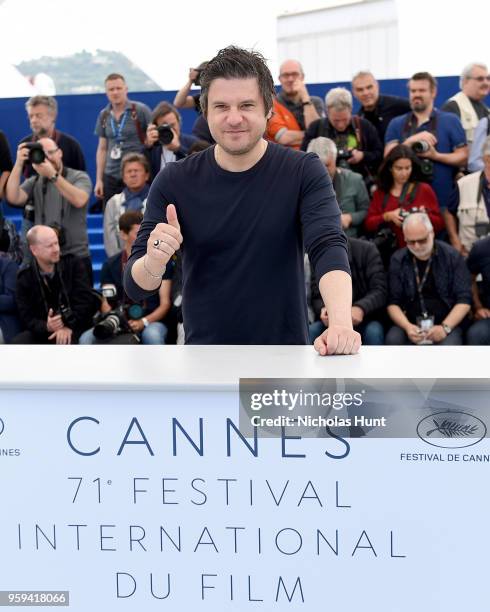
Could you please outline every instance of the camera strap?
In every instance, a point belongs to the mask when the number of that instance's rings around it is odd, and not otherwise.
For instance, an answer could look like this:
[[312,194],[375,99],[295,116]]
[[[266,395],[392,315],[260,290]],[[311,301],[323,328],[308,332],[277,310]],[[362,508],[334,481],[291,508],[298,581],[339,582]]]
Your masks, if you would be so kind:
[[433,254],[431,254],[426,266],[422,279],[420,277],[419,270],[416,261],[416,257],[412,255],[412,260],[414,271],[417,291],[422,314],[424,318],[428,318],[428,313],[422,291],[427,279],[430,272],[432,262]]
[[[41,206],[41,224],[46,226],[46,220],[45,201],[49,180],[45,177],[43,177],[42,182],[42,187],[41,191],[42,195]],[[65,199],[60,193],[61,201],[61,206],[59,224],[60,228],[63,228],[63,225],[65,213]],[[61,173],[62,178],[66,178],[67,174],[66,168],[64,166]],[[36,178],[36,182],[40,178],[39,174]],[[56,187],[53,188],[56,189]]]
[[431,133],[436,137],[437,123],[437,114],[434,108],[428,121],[420,126],[418,124],[417,118],[413,112],[408,115],[403,126],[401,134],[401,140],[402,142],[412,135],[416,134],[425,123],[428,123],[427,128],[420,131],[427,131]]
[[134,102],[133,102],[131,106],[131,117],[135,124],[136,129],[138,134],[138,136],[142,144],[144,144],[146,139],[146,136],[143,130],[137,114],[136,106]]
[[486,178],[484,171],[481,171],[479,182],[478,192],[477,197],[477,201],[478,209],[480,206],[480,202],[482,198],[487,210],[487,214],[490,219],[490,192],[489,183]]
[[[116,130],[114,119],[110,110],[106,108],[103,112],[101,119],[101,127],[105,132],[107,124],[107,120],[110,116],[111,122],[111,126],[115,138],[117,142],[122,142],[122,131],[128,115],[128,109],[125,110],[122,118],[117,130]],[[135,103],[132,101],[130,109],[130,118],[134,121],[139,140],[144,144],[146,139],[145,134],[138,117]]]
[[[44,307],[46,316],[47,318],[50,308],[48,290],[50,295],[54,295],[46,279],[46,276],[41,274],[37,261],[33,257],[33,266],[34,274],[38,282],[42,300]],[[53,280],[57,275],[59,280],[61,275],[58,273],[58,269],[55,264],[55,270]],[[59,295],[58,297],[58,307],[59,305]]]
[[359,116],[355,115],[352,118],[352,127],[354,131],[358,145],[358,149],[362,151],[362,136],[361,119]]
[[[397,198],[401,208],[405,205],[412,205],[414,201],[418,191],[418,184],[410,182],[405,184],[399,197]],[[382,207],[383,211],[385,210],[391,194],[386,192],[383,198]],[[404,202],[408,194],[408,201]]]

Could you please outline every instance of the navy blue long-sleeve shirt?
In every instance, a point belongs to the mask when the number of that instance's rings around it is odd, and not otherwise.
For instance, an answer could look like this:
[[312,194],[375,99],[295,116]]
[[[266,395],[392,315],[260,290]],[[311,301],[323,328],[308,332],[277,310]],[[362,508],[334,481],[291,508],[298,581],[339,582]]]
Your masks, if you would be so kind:
[[140,301],[152,293],[141,289],[134,281],[130,273],[133,262],[145,254],[149,235],[157,223],[166,222],[166,204],[175,204],[182,235],[183,300],[182,307],[187,344],[308,344],[307,313],[304,279],[303,242],[318,279],[331,270],[341,270],[350,273],[345,236],[341,228],[339,207],[326,169],[316,155],[295,151],[269,142],[265,154],[251,169],[241,172],[229,172],[216,165],[213,147],[165,167],[152,184],[143,221],[125,271],[125,290],[133,300]]

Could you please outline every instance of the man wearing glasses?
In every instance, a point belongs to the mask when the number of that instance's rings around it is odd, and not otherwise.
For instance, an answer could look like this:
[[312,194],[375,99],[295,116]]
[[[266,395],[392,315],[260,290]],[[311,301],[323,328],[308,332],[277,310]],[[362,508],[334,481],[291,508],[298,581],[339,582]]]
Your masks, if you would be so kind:
[[460,119],[463,125],[466,135],[468,143],[470,147],[474,140],[474,131],[479,121],[488,116],[490,110],[483,101],[488,94],[490,87],[490,76],[486,65],[479,63],[471,63],[464,68],[460,80],[461,91],[453,96],[442,106],[441,110],[456,114]]
[[[79,142],[72,136],[57,129],[55,124],[58,112],[58,105],[56,99],[51,96],[37,95],[32,97],[27,101],[25,106],[30,126],[32,133],[24,137],[20,142],[35,142],[42,138],[51,138],[63,152],[63,157],[66,165],[73,169],[85,171],[86,167],[84,155]],[[26,163],[23,170],[26,178],[36,174],[30,163]]]
[[[15,163],[6,185],[6,196],[11,205],[21,207],[32,206],[32,222],[36,225],[47,225],[53,227],[58,233],[62,256],[73,255],[82,258],[91,277],[91,264],[89,252],[86,217],[87,213],[87,205],[92,187],[90,179],[86,172],[68,168],[63,165],[63,153],[51,138],[41,138],[38,142],[43,151],[36,151],[40,163],[32,163],[36,174],[21,183],[23,168],[32,149],[25,143],[19,144]],[[40,161],[44,154],[44,160]]]
[[388,313],[394,324],[388,332],[385,342],[389,345],[424,344],[459,345],[463,344],[463,334],[460,325],[470,310],[472,301],[471,288],[471,277],[463,258],[455,249],[444,242],[435,240],[432,224],[426,213],[414,213],[405,218],[403,225],[403,232],[407,246],[397,251],[392,257],[389,272],[389,282]]
[[287,108],[295,117],[302,131],[304,131],[312,122],[325,116],[325,112],[323,101],[318,97],[309,95],[304,79],[304,73],[301,64],[295,60],[287,60],[281,64],[280,69],[279,80],[282,88],[277,97],[278,102]]

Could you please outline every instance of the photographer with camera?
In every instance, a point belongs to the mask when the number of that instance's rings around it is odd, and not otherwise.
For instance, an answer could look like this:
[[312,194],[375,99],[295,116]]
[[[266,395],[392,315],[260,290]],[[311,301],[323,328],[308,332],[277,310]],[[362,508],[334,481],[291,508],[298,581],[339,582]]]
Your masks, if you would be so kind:
[[332,181],[337,200],[341,211],[341,224],[346,235],[350,237],[356,237],[360,235],[369,204],[369,196],[365,185],[360,175],[344,168],[338,168],[336,163],[337,157],[337,148],[333,141],[324,137],[319,137],[309,142],[307,152],[315,152],[326,167]]
[[482,148],[483,170],[461,177],[457,183],[458,189],[456,196],[449,206],[449,211],[454,215],[453,222],[447,227],[451,244],[466,258],[476,241],[490,234],[490,136],[488,136]]
[[388,332],[386,338],[386,345],[426,344],[463,345],[463,333],[460,325],[471,310],[472,299],[470,274],[462,257],[455,249],[446,243],[435,239],[433,226],[426,212],[407,215],[403,223],[403,233],[407,246],[397,251],[392,257],[389,272],[389,286],[388,313],[394,324]]
[[362,175],[368,188],[372,185],[378,166],[382,159],[382,145],[375,128],[368,120],[352,115],[353,103],[351,94],[346,88],[339,87],[329,90],[325,98],[327,113],[327,118],[322,118],[312,122],[306,130],[301,149],[306,151],[309,143],[313,138],[324,136],[334,141],[338,150],[336,166],[349,169]]
[[190,91],[193,85],[199,87],[201,75],[209,62],[204,61],[196,68],[190,68],[187,80],[185,84],[177,93],[174,99],[174,104],[176,108],[191,109],[195,109],[198,114],[198,116],[193,126],[192,131],[193,135],[198,139],[214,144],[214,140],[209,129],[206,118],[203,116],[200,103],[200,93],[190,95]]
[[[73,137],[57,129],[55,125],[58,112],[58,105],[56,100],[53,96],[37,95],[32,97],[27,101],[25,106],[30,126],[32,133],[24,137],[19,144],[30,142],[37,142],[42,138],[49,138],[54,141],[63,153],[63,158],[67,166],[75,170],[86,171],[86,164],[83,152],[80,143]],[[25,179],[36,174],[36,173],[29,161],[24,167],[23,171]]]
[[43,225],[36,225],[27,232],[27,241],[33,257],[30,264],[20,269],[17,277],[16,298],[20,321],[24,330],[11,341],[15,344],[75,344],[81,333],[89,327],[97,306],[91,287],[88,281],[84,264],[80,259],[72,255],[61,256],[58,235],[53,228]]
[[148,126],[146,133],[146,145],[142,151],[147,158],[149,162],[151,170],[151,182],[162,168],[164,168],[167,164],[183,158],[189,153],[189,149],[197,140],[195,136],[181,133],[182,118],[176,107],[166,101],[162,101],[157,105],[152,114],[151,122]]
[[448,226],[451,221],[451,216],[447,211],[455,186],[455,178],[459,168],[466,165],[468,154],[466,136],[460,120],[455,114],[441,111],[433,106],[437,91],[437,83],[434,77],[426,72],[419,72],[412,76],[408,84],[411,112],[392,119],[388,126],[385,137],[385,158],[398,143],[410,146],[419,159],[425,182],[430,183],[437,197],[440,208]]
[[[410,147],[403,145],[396,145],[385,159],[379,170],[377,180],[377,189],[374,193],[365,221],[365,229],[374,236],[373,240],[383,255],[389,259],[394,250],[406,246],[402,229],[404,218],[409,214],[415,212],[426,212],[431,220],[435,233],[441,231],[445,226],[434,191],[427,183],[421,182],[423,178],[418,160]],[[389,243],[391,253],[385,253]]]
[[171,306],[172,265],[168,265],[157,294],[151,296],[139,304],[133,301],[125,294],[123,286],[123,277],[124,271],[143,218],[142,213],[134,210],[125,212],[119,219],[119,227],[124,248],[121,252],[108,259],[103,265],[101,273],[101,285],[104,298],[100,308],[102,316],[96,321],[96,325],[82,335],[79,344],[121,343],[133,343],[133,339],[127,333],[136,335],[142,344],[165,344],[168,329],[162,321],[169,311]]
[[[86,217],[87,213],[87,205],[91,191],[91,180],[86,172],[71,169],[63,166],[63,153],[54,141],[48,138],[43,138],[35,143],[24,143],[19,145],[15,163],[6,185],[6,196],[11,205],[24,208],[26,219],[36,225],[48,225],[55,228],[58,233],[62,256],[73,255],[83,259],[90,282],[92,277],[92,268],[90,259]],[[37,175],[25,180],[21,185],[22,170],[26,160],[31,163]]]

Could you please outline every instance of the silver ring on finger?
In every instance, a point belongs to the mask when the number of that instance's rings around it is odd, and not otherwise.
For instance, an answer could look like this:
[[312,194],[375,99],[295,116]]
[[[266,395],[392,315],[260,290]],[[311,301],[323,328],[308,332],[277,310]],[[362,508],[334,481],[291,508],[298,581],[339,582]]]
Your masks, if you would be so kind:
[[153,242],[153,247],[157,249],[158,250],[162,250],[158,247],[160,247],[160,244],[164,243],[164,240],[159,239],[155,239]]

